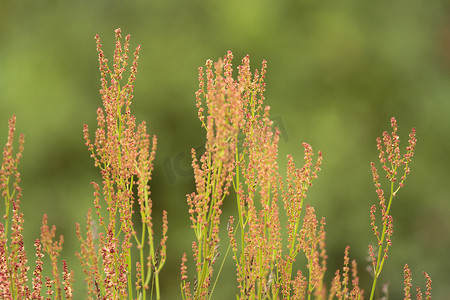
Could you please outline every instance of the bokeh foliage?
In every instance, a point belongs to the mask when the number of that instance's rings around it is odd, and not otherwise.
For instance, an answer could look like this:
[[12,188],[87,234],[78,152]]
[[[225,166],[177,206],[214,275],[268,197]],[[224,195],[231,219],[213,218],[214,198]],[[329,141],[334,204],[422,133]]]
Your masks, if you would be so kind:
[[[106,55],[112,56],[115,28],[121,27],[123,33],[132,35],[131,46],[143,46],[135,88],[134,111],[138,121],[145,120],[151,133],[158,136],[158,148],[151,188],[156,212],[167,209],[169,214],[168,264],[161,275],[164,299],[179,298],[179,267],[182,252],[189,251],[192,238],[186,231],[189,222],[185,195],[194,189],[190,166],[190,147],[201,148],[204,138],[196,114],[194,93],[197,89],[197,69],[207,58],[216,59],[232,49],[236,62],[248,52],[254,67],[259,67],[263,57],[268,61],[266,102],[272,107],[271,115],[283,130],[280,145],[281,166],[289,152],[300,159],[302,155],[301,142],[305,141],[324,152],[323,169],[309,196],[319,215],[327,218],[327,240],[329,255],[329,276],[342,264],[345,245],[351,245],[350,255],[364,266],[368,244],[371,240],[369,208],[377,199],[371,180],[370,161],[377,161],[376,137],[389,128],[390,117],[395,115],[400,125],[399,134],[405,146],[410,127],[417,127],[418,143],[411,174],[392,209],[395,224],[392,250],[380,281],[390,281],[391,298],[396,299],[402,295],[403,265],[408,262],[412,268],[415,280],[423,285],[422,270],[429,272],[433,280],[433,295],[439,300],[449,293],[450,205],[449,173],[450,129],[450,2],[441,0],[426,2],[416,0],[389,2],[357,1],[271,1],[267,0],[193,1],[73,1],[69,2],[4,0],[0,4],[0,138],[2,146],[6,140],[8,118],[15,113],[17,117],[17,131],[25,134],[25,152],[21,164],[26,245],[31,259],[33,241],[38,236],[42,214],[49,214],[49,224],[56,224],[59,233],[65,236],[63,257],[71,258],[79,246],[75,236],[75,221],[83,222],[87,210],[92,204],[92,189],[89,182],[98,178],[83,142],[82,123],[95,124],[96,108],[102,104],[98,91],[100,85],[94,34],[98,33],[102,38]],[[234,268],[230,257],[231,266],[223,276],[216,299],[229,299],[235,281]],[[75,270],[78,287],[82,282],[82,275],[76,259],[71,259],[68,266]],[[224,218],[234,211],[233,203],[225,204]]]

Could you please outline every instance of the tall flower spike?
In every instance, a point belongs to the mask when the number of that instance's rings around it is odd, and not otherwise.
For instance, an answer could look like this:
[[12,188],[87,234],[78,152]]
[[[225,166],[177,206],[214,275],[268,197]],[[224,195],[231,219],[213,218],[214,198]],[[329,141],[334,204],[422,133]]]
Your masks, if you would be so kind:
[[[213,286],[211,282],[213,274],[213,266],[218,258],[219,232],[220,219],[222,212],[221,207],[230,187],[232,179],[237,145],[237,139],[242,120],[242,112],[241,93],[237,82],[232,78],[231,51],[224,58],[215,63],[209,60],[206,63],[205,70],[199,68],[199,89],[196,94],[196,103],[198,110],[198,116],[206,133],[205,151],[199,160],[194,149],[192,151],[192,163],[197,191],[187,196],[190,216],[196,239],[193,244],[193,250],[197,268],[197,284],[194,284],[194,299],[204,298]],[[187,283],[183,280],[183,296],[188,298],[189,291]],[[203,116],[205,111],[208,116]]]
[[20,211],[20,207],[22,192],[20,185],[21,178],[18,169],[19,162],[22,156],[24,140],[24,136],[20,134],[19,141],[19,148],[14,156],[14,146],[16,117],[12,116],[9,120],[8,137],[7,142],[3,150],[3,158],[0,170],[0,193],[4,199],[5,207],[5,213],[3,216],[3,221],[0,226],[0,297],[8,299],[13,296],[24,299],[30,297],[30,292],[26,282],[28,282],[27,273],[29,268],[27,265],[27,255],[24,247],[23,230],[24,216]]
[[[377,226],[376,215],[376,205],[373,205],[370,210],[371,225],[374,233],[377,239],[378,249],[377,256],[374,252],[373,248],[369,246],[370,255],[372,259],[374,271],[374,276],[370,298],[373,299],[377,280],[382,270],[384,262],[388,257],[388,251],[392,243],[391,239],[393,232],[393,219],[390,214],[390,210],[392,206],[393,199],[404,185],[405,178],[410,171],[409,166],[412,157],[414,153],[416,142],[414,127],[409,136],[409,144],[406,148],[406,152],[402,157],[400,149],[400,139],[397,133],[397,122],[395,118],[391,118],[391,123],[392,131],[390,134],[386,131],[383,132],[383,138],[377,138],[377,146],[380,162],[388,180],[390,188],[388,201],[385,197],[385,193],[379,180],[380,178],[375,164],[372,161],[371,166],[373,176],[373,180],[379,200],[379,209],[381,216],[381,224]],[[398,179],[398,174],[403,165],[403,175]]]
[[432,288],[431,285],[432,281],[430,275],[429,277],[428,273],[424,272],[424,275],[427,281],[426,284],[426,293],[425,291],[426,296],[426,300],[431,300],[431,292]]
[[[92,182],[94,189],[94,204],[102,230],[98,235],[99,252],[95,253],[93,243],[93,229],[88,223],[88,232],[85,241],[81,236],[78,224],[77,234],[82,244],[81,251],[78,255],[87,277],[90,296],[95,297],[101,294],[111,298],[124,297],[133,297],[134,290],[141,297],[146,299],[150,281],[155,288],[152,292],[160,300],[159,274],[165,262],[167,233],[167,213],[163,212],[162,238],[159,251],[153,237],[152,204],[148,182],[151,178],[157,143],[155,135],[151,142],[144,121],[137,126],[135,117],[131,111],[131,107],[141,45],[136,47],[132,64],[128,63],[130,48],[130,35],[126,36],[123,43],[121,29],[115,29],[116,41],[111,70],[103,52],[100,37],[96,35],[101,85],[100,93],[103,106],[97,110],[97,125],[94,142],[90,138],[87,124],[83,129],[87,147],[94,161],[94,166],[99,168],[102,176],[102,185]],[[131,250],[133,236],[139,252],[138,277],[138,285],[132,282]],[[133,219],[134,210],[133,206],[136,199],[139,205],[141,231],[138,236]],[[96,266],[90,267],[92,261],[101,263],[101,269]],[[144,254],[147,245],[149,245],[149,254]],[[128,66],[129,68],[128,78],[124,78]],[[102,215],[105,211],[100,209],[106,206],[106,216]],[[91,286],[93,280],[96,286]]]
[[412,278],[411,269],[410,271],[409,267],[407,263],[404,267],[404,282],[405,288],[404,286],[405,298],[403,299],[407,300],[411,300],[411,292],[412,283],[411,285]]

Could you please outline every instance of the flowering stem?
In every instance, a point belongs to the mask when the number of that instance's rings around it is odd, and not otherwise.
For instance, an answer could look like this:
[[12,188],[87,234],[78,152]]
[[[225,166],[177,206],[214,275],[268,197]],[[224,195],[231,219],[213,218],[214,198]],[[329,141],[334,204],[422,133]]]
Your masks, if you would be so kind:
[[[376,261],[373,247],[369,245],[369,252],[372,259],[373,275],[374,277],[370,296],[370,300],[374,298],[375,291],[378,277],[381,273],[391,243],[391,238],[393,230],[393,220],[391,215],[389,214],[393,199],[397,193],[403,186],[407,175],[410,171],[409,164],[414,153],[416,143],[415,132],[414,128],[411,130],[409,144],[406,148],[406,154],[400,156],[399,141],[399,137],[397,134],[397,122],[395,118],[391,118],[391,126],[393,130],[391,134],[383,131],[383,139],[377,137],[377,147],[379,151],[379,156],[380,162],[390,182],[390,193],[387,207],[386,207],[384,195],[379,179],[378,173],[374,163],[371,163],[372,167],[373,179],[380,202],[382,222],[383,225],[380,238],[380,233],[375,223],[376,219],[375,215],[376,205],[373,205],[371,209],[372,229],[377,239],[378,245],[378,251]],[[397,182],[397,168],[402,165],[404,166],[404,173],[399,182],[397,188],[395,188],[395,182]]]
[[[373,282],[370,296],[369,300],[372,300],[374,296],[377,282],[377,280],[382,270],[382,268],[384,264],[385,258],[383,257],[382,259],[382,254],[384,245],[387,226],[388,219],[384,218],[382,234],[381,235],[381,239],[379,239],[378,244],[378,253],[377,258],[376,267],[374,270],[374,278]],[[393,198],[394,192],[394,183],[395,182],[391,181],[391,191],[387,209],[386,210],[386,214],[384,215],[388,216]]]

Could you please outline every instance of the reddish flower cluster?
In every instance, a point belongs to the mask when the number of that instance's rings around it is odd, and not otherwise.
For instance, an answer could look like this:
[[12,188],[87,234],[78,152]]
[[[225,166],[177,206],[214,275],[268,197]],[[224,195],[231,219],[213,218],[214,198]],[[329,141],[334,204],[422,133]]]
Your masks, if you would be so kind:
[[[66,291],[65,292],[66,298],[70,299],[72,295],[71,291],[72,289],[71,285],[72,283],[70,279],[72,276],[69,272],[65,261],[63,261],[63,273],[64,287],[62,287],[57,264],[57,260],[62,250],[62,245],[64,240],[62,234],[59,238],[59,241],[54,241],[56,234],[56,227],[52,226],[51,231],[47,224],[47,215],[44,215],[43,218],[41,230],[41,240],[43,247],[43,251],[47,253],[50,259],[52,267],[52,271],[53,279],[51,282],[55,289],[55,298],[58,299],[62,297],[62,290]],[[38,258],[39,261],[39,255]]]
[[[97,110],[97,126],[94,143],[90,140],[88,126],[84,125],[84,134],[87,146],[91,153],[95,166],[99,168],[103,179],[102,188],[96,183],[92,183],[94,187],[94,203],[100,226],[105,231],[97,232],[92,227],[91,213],[88,214],[87,231],[86,239],[82,239],[79,225],[77,223],[77,234],[81,244],[81,252],[77,254],[84,269],[90,297],[112,299],[133,295],[133,287],[131,275],[131,240],[134,235],[141,256],[137,265],[136,293],[145,299],[151,277],[156,286],[156,296],[159,300],[159,273],[165,262],[166,256],[167,224],[167,213],[163,212],[163,231],[160,250],[158,254],[153,241],[152,204],[148,183],[150,179],[157,145],[155,135],[150,149],[150,139],[144,122],[137,126],[135,118],[130,109],[137,69],[140,47],[136,48],[129,75],[124,85],[121,84],[128,62],[130,47],[130,35],[125,37],[125,42],[122,47],[121,30],[116,29],[116,45],[114,53],[112,70],[108,65],[108,60],[103,53],[100,37],[96,36],[102,87],[100,91],[104,107]],[[138,236],[132,220],[134,197],[133,186],[137,187],[137,200],[139,204],[142,226],[141,231]],[[106,206],[107,217],[103,217],[101,194]],[[148,243],[150,250],[148,255],[144,254],[144,243]],[[97,237],[99,241],[98,251],[95,245]]]
[[[260,71],[250,72],[249,56],[245,57],[238,68],[239,74],[236,80],[232,77],[231,52],[213,65],[209,59],[206,64],[206,85],[203,69],[199,68],[199,89],[196,95],[199,119],[206,130],[206,150],[198,163],[194,149],[192,154],[196,191],[187,197],[192,224],[196,237],[192,247],[197,268],[197,275],[194,281],[194,293],[191,293],[186,264],[186,255],[183,255],[181,270],[182,280],[182,292],[184,299],[205,299],[215,288],[210,289],[214,263],[218,257],[219,240],[218,235],[222,203],[232,182],[236,197],[238,226],[233,226],[234,218],[230,217],[227,228],[230,244],[236,264],[239,298],[246,299],[276,298],[281,294],[283,298],[303,299],[307,295],[309,299],[312,295],[322,300],[328,295],[323,281],[326,269],[325,230],[325,220],[318,221],[313,207],[307,204],[304,216],[302,212],[308,189],[317,176],[322,160],[321,152],[316,163],[312,161],[313,152],[310,146],[304,142],[305,164],[301,169],[296,169],[292,157],[288,156],[286,188],[282,182],[277,163],[279,132],[272,129],[272,123],[269,118],[269,107],[264,107],[266,61]],[[384,262],[387,258],[393,232],[393,219],[389,212],[393,198],[404,185],[416,144],[415,129],[411,132],[406,154],[400,155],[396,120],[392,117],[391,124],[393,133],[383,132],[383,139],[377,139],[380,161],[391,184],[391,194],[387,204],[375,165],[371,165],[381,213],[382,231],[378,229],[376,214],[377,206],[372,206],[370,215],[373,232],[378,241],[378,256],[371,245],[369,248],[375,279],[372,289],[371,298]],[[360,289],[356,262],[352,261],[352,279],[350,284],[349,250],[347,246],[345,253],[342,275],[338,270],[329,292],[329,298],[348,299],[361,299],[364,291]],[[279,217],[278,200],[281,194],[287,219],[287,243],[284,251]],[[303,252],[307,258],[308,278],[299,269],[293,279],[293,265],[299,252]],[[403,175],[397,181],[397,172],[403,166]]]
[[[322,154],[319,150],[319,157],[314,166],[313,161],[313,150],[309,144],[303,142],[305,165],[300,169],[296,169],[292,156],[288,155],[287,176],[287,187],[283,193],[283,201],[288,221],[287,226],[287,249],[289,253],[279,260],[282,265],[286,265],[289,269],[282,271],[282,291],[284,296],[289,296],[291,286],[290,279],[292,271],[292,267],[298,253],[302,251],[305,255],[307,259],[307,263],[309,280],[303,279],[307,285],[306,293],[311,296],[312,292],[318,297],[322,297],[325,293],[323,282],[324,276],[326,269],[326,261],[327,257],[325,247],[325,220],[323,217],[320,222],[320,228],[318,229],[319,224],[313,207],[307,204],[305,214],[303,218],[301,216],[308,189],[312,184],[312,180],[316,178],[322,162]],[[294,290],[297,288],[293,286]]]
[[[240,232],[240,247],[233,250],[237,268],[237,279],[241,297],[252,297],[257,294],[264,295],[269,294],[276,283],[276,276],[275,259],[280,253],[281,246],[280,223],[278,216],[279,180],[277,157],[278,151],[279,132],[272,130],[272,122],[269,118],[269,107],[264,107],[265,76],[267,65],[266,61],[263,61],[261,71],[255,70],[253,75],[250,70],[250,61],[247,55],[242,61],[239,71],[238,81],[243,88],[242,107],[243,122],[241,128],[243,139],[241,149],[237,152],[236,175],[233,182],[238,210],[238,228]],[[230,232],[230,236],[234,239],[234,232]]]
[[[389,248],[392,244],[391,239],[393,232],[393,217],[389,214],[393,199],[401,188],[404,187],[404,182],[410,171],[409,165],[414,154],[415,146],[417,141],[415,135],[415,129],[411,129],[409,144],[406,148],[406,153],[401,157],[399,142],[400,140],[397,134],[397,122],[395,118],[391,118],[391,124],[392,130],[391,134],[383,131],[383,139],[377,137],[377,148],[379,152],[379,159],[383,169],[386,173],[386,177],[390,183],[390,195],[387,205],[384,191],[381,186],[377,169],[372,161],[371,166],[373,179],[378,197],[381,216],[381,220],[382,228],[381,233],[378,229],[376,218],[377,205],[373,205],[370,210],[371,225],[374,234],[377,239],[377,250],[374,250],[373,246],[369,244],[369,254],[371,258],[374,277],[370,299],[373,299],[377,279],[381,272],[384,263],[388,256],[388,252]],[[398,183],[398,170],[403,165],[403,174]]]
[[[302,297],[306,292],[311,293],[315,288],[317,295],[321,293],[326,258],[324,220],[321,221],[320,229],[317,229],[317,221],[313,208],[309,206],[301,226],[301,210],[308,189],[320,168],[322,157],[321,152],[315,166],[312,161],[313,152],[311,147],[305,143],[305,165],[300,169],[296,169],[292,157],[288,156],[287,177],[287,189],[285,190],[277,167],[279,132],[272,129],[272,122],[269,118],[269,107],[264,106],[265,75],[267,65],[264,60],[261,70],[251,74],[249,56],[242,59],[242,65],[238,67],[239,71],[238,83],[242,88],[242,111],[243,121],[240,129],[243,137],[242,146],[236,153],[236,165],[233,186],[236,193],[238,212],[238,229],[240,229],[240,242],[236,243],[236,231],[228,230],[237,268],[237,278],[241,298],[265,297],[269,295],[276,299],[280,293],[285,297]],[[287,229],[288,233],[287,254],[283,255],[282,235],[279,217],[278,200],[281,194],[288,220]],[[297,276],[291,280],[295,258],[300,251],[304,252],[308,260],[309,282],[305,279],[300,270],[297,271]]]
[[336,271],[330,290],[329,299],[333,299],[335,297],[340,300],[347,299],[357,300],[358,299],[363,299],[363,290],[360,289],[359,284],[359,278],[357,272],[357,264],[355,260],[352,260],[352,284],[353,288],[350,291],[349,284],[349,274],[350,268],[348,267],[349,261],[349,246],[347,246],[345,250],[344,259],[344,266],[342,272],[342,281],[339,270]]
[[[16,117],[14,115],[9,121],[9,126],[8,139],[3,151],[3,159],[0,172],[0,188],[2,197],[5,199],[5,214],[3,217],[4,223],[0,223],[0,297],[6,299],[15,297],[22,298],[27,298],[30,292],[26,284],[28,280],[27,275],[27,257],[22,236],[24,219],[23,213],[20,212],[20,205],[22,194],[22,190],[19,185],[20,181],[20,173],[18,170],[18,165],[22,156],[24,140],[24,136],[20,134],[19,143],[19,149],[14,157],[14,138]],[[8,246],[8,237],[11,239]]]
[[[199,89],[196,94],[199,119],[206,131],[206,149],[198,162],[195,150],[192,150],[193,165],[196,185],[196,192],[187,196],[190,216],[196,239],[193,244],[194,255],[196,259],[197,283],[194,287],[194,298],[203,298],[208,295],[213,271],[212,267],[219,255],[218,249],[219,245],[219,228],[221,212],[221,206],[231,184],[235,162],[238,135],[242,120],[242,106],[241,99],[242,87],[232,79],[231,51],[225,58],[214,64],[214,71],[212,61],[208,60],[206,64],[206,88],[205,86],[203,69],[199,68]],[[191,291],[188,284],[184,283],[183,288],[185,297],[190,298]],[[203,103],[206,107],[208,114],[205,121]]]
[[[64,295],[66,299],[72,299],[72,289],[71,274],[65,261],[63,261],[63,284],[61,284],[57,263],[57,258],[62,248],[63,240],[61,236],[59,241],[53,241],[57,229],[53,226],[50,231],[47,225],[47,216],[44,215],[41,230],[41,240],[36,239],[34,244],[36,249],[36,264],[32,280],[32,292],[27,285],[28,280],[27,275],[29,268],[22,233],[23,229],[24,217],[20,210],[22,191],[19,185],[20,181],[20,173],[17,168],[23,152],[24,136],[20,134],[19,143],[19,148],[14,157],[13,153],[14,137],[16,119],[14,115],[9,121],[9,129],[8,140],[3,152],[3,159],[0,172],[0,188],[2,197],[5,198],[5,213],[3,217],[4,223],[0,223],[0,299],[44,299],[41,295],[42,286],[43,252],[47,253],[51,261],[52,267],[52,279],[46,278],[47,295],[55,294],[55,299],[62,299],[62,288],[65,292]],[[12,241],[8,245],[9,235]]]
[[[182,292],[185,299],[203,299],[212,292],[209,288],[213,271],[212,266],[218,256],[218,234],[221,212],[220,207],[231,183],[236,194],[238,226],[234,230],[232,217],[228,224],[228,234],[236,262],[238,286],[241,298],[263,297],[270,294],[276,298],[280,291],[286,298],[295,291],[296,296],[307,290],[310,294],[315,288],[317,293],[321,293],[326,261],[324,219],[317,231],[317,221],[312,207],[308,207],[302,229],[300,214],[307,190],[320,169],[322,158],[321,153],[315,166],[312,161],[313,152],[311,147],[305,143],[305,164],[302,169],[296,169],[292,157],[288,157],[288,187],[284,191],[277,163],[279,132],[272,129],[272,122],[269,118],[269,107],[264,107],[265,76],[267,64],[265,60],[260,71],[251,72],[249,56],[245,57],[238,68],[239,73],[236,81],[232,76],[231,52],[214,64],[210,60],[206,64],[206,88],[203,69],[199,71],[199,90],[196,94],[199,119],[207,132],[206,150],[199,163],[193,150],[193,163],[197,192],[188,196],[189,211],[197,240],[192,244],[197,267],[197,278],[194,282],[194,294],[190,292],[184,254],[182,264]],[[288,219],[288,254],[283,256],[278,204],[281,190]],[[291,280],[292,266],[299,251],[303,251],[308,258],[310,282],[306,282],[300,270],[295,279]],[[236,239],[237,229],[240,229],[239,243]],[[204,116],[204,101],[208,115]]]
[[[404,290],[405,294],[405,300],[411,300],[412,277],[412,273],[410,268],[409,267],[407,263],[404,267],[404,282],[405,286]],[[431,300],[431,279],[429,275],[425,272],[423,273],[427,281],[426,284],[425,300]],[[419,300],[423,300],[423,295],[421,290],[419,286],[417,286],[416,289],[417,294],[416,295],[416,299]]]

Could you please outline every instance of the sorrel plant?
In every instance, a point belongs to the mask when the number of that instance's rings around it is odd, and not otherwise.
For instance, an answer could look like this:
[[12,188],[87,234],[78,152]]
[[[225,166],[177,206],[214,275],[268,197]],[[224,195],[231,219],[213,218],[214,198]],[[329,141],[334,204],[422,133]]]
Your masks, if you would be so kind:
[[[62,274],[59,273],[57,259],[62,249],[63,238],[61,235],[58,241],[54,241],[56,230],[54,226],[50,229],[47,224],[47,216],[44,214],[41,230],[41,238],[35,240],[36,256],[35,268],[33,273],[32,286],[28,287],[28,260],[24,245],[23,232],[24,215],[20,211],[22,192],[20,185],[21,178],[18,167],[24,148],[24,135],[19,136],[19,148],[14,155],[14,145],[16,117],[14,115],[9,121],[8,139],[3,151],[3,158],[0,173],[0,190],[5,203],[5,212],[2,223],[0,223],[0,299],[43,299],[42,292],[46,294],[48,299],[72,298],[72,281],[73,275],[68,269],[66,261],[62,260]],[[52,278],[47,276],[44,283],[42,277],[44,252],[49,256],[51,263],[51,270]]]
[[[291,155],[287,159],[286,174],[282,176],[278,166],[278,150],[279,134],[269,117],[270,108],[264,104],[265,78],[267,63],[263,61],[261,69],[251,72],[249,56],[244,57],[235,78],[233,74],[232,53],[228,52],[226,56],[215,63],[208,59],[205,69],[199,68],[199,89],[196,94],[198,116],[206,133],[205,151],[199,154],[192,150],[192,162],[196,190],[187,196],[187,204],[194,235],[192,246],[195,272],[188,272],[186,253],[181,258],[181,291],[183,299],[215,299],[214,291],[230,252],[236,268],[237,299],[362,299],[365,293],[359,284],[358,266],[355,260],[350,261],[350,247],[345,247],[343,269],[337,270],[329,286],[325,281],[327,266],[325,219],[318,217],[306,194],[321,167],[322,153],[314,160],[314,152],[309,144],[303,142],[304,164],[297,168]],[[135,49],[132,63],[126,76],[130,49],[130,35],[126,36],[124,44],[117,28],[113,65],[109,66],[98,35],[96,37],[101,77],[101,94],[103,106],[97,110],[97,128],[91,141],[88,125],[84,126],[85,143],[101,175],[102,183],[92,182],[94,190],[94,212],[88,211],[85,232],[76,223],[76,234],[82,246],[76,254],[84,271],[88,299],[164,299],[160,286],[160,273],[166,261],[167,213],[163,210],[161,239],[157,242],[154,236],[149,182],[156,153],[156,136],[150,138],[144,121],[137,126],[131,107],[140,46]],[[31,286],[28,279],[29,267],[22,234],[24,217],[20,211],[21,197],[19,163],[23,152],[24,136],[19,137],[18,150],[14,151],[15,125],[16,119],[14,115],[9,122],[8,140],[4,149],[0,177],[0,190],[5,202],[5,214],[0,229],[0,299],[72,299],[74,274],[69,269],[65,260],[58,262],[63,242],[62,236],[56,239],[56,228],[47,226],[47,215],[43,216],[40,239],[34,241],[36,257]],[[373,280],[368,299],[374,299],[378,280],[392,244],[393,218],[390,212],[398,191],[404,187],[416,145],[415,128],[411,131],[405,153],[401,155],[396,120],[391,118],[391,134],[385,132],[377,141],[380,162],[389,186],[386,194],[375,164],[370,164],[378,200],[370,209],[370,221],[377,242],[369,247]],[[409,265],[404,266],[405,299],[411,299],[412,277]],[[233,201],[236,213],[225,221],[222,212],[223,201]],[[228,237],[226,254],[221,255],[219,233],[225,229]],[[50,258],[52,278],[43,276],[45,253]],[[427,280],[425,299],[431,299],[431,277],[424,273]],[[139,223],[133,223],[135,201],[139,208]],[[307,260],[303,270],[295,264],[301,255]],[[416,299],[424,299],[421,290],[416,287]]]
[[[77,255],[83,267],[88,287],[89,298],[124,299],[133,299],[135,294],[139,299],[147,299],[149,285],[154,289],[157,299],[160,299],[159,274],[166,261],[167,213],[163,211],[163,226],[159,252],[153,239],[152,216],[152,205],[148,183],[151,177],[156,149],[156,135],[151,142],[144,121],[136,127],[136,122],[130,108],[133,95],[133,85],[136,77],[140,46],[136,48],[128,77],[122,85],[123,76],[128,64],[129,45],[130,35],[126,36],[124,45],[121,44],[121,30],[116,29],[116,42],[112,69],[108,66],[98,34],[96,37],[101,77],[101,94],[104,107],[97,110],[97,128],[95,132],[95,141],[91,142],[87,125],[84,126],[84,136],[95,165],[100,170],[102,178],[102,187],[93,181],[95,202],[94,203],[101,232],[93,232],[91,214],[89,210],[87,221],[87,237],[83,239],[80,231],[80,227],[77,223],[77,235],[81,243],[81,250]],[[133,287],[131,249],[134,241],[139,252],[139,258],[135,265],[136,277]],[[140,205],[140,233],[137,232],[132,220],[135,199]],[[106,207],[106,217],[103,216],[101,199]],[[95,236],[98,236],[98,247],[95,246]],[[133,191],[133,187],[137,187],[137,196]]]

